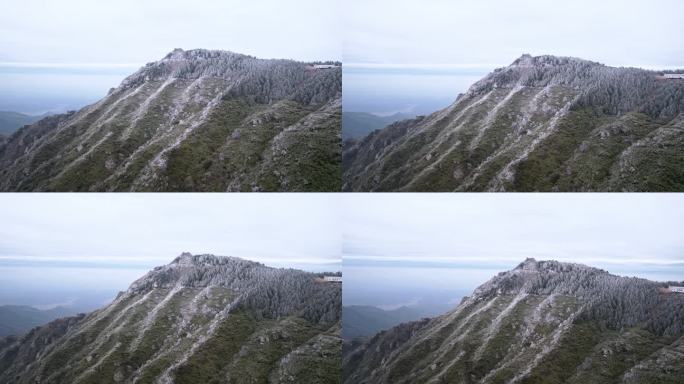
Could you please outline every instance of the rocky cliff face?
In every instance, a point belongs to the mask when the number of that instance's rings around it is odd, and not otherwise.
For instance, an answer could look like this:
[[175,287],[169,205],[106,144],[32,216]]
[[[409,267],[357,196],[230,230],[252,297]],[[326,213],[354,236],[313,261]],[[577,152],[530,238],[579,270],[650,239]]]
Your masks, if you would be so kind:
[[635,383],[678,383],[684,379],[684,295],[661,292],[666,283],[657,283],[642,279],[615,276],[601,270],[581,265],[529,259],[513,270],[501,273],[478,288],[454,310],[437,318],[404,324],[376,335],[370,340],[346,344],[343,360],[344,383],[604,383],[612,382]]
[[630,68],[615,68],[584,60],[564,57],[523,55],[509,66],[497,69],[475,84],[449,107],[425,117],[398,122],[346,147],[343,160],[345,190],[363,191],[639,191],[684,190],[684,158],[680,155],[684,148],[684,81],[659,79],[656,72]]
[[286,60],[263,60],[230,52],[202,50],[185,51],[177,49],[159,61],[148,64],[127,78],[100,101],[79,111],[48,118],[19,131],[0,144],[0,189],[8,191],[205,191],[264,190],[281,191],[340,190],[341,68],[317,69],[308,64]]
[[196,383],[200,382],[247,383],[339,383],[341,352],[339,325],[341,302],[341,289],[339,284],[320,283],[317,275],[290,269],[277,269],[237,258],[183,254],[168,265],[156,268],[135,282],[109,305],[90,314],[57,320],[43,327],[36,328],[23,337],[0,339],[0,382],[25,383]]

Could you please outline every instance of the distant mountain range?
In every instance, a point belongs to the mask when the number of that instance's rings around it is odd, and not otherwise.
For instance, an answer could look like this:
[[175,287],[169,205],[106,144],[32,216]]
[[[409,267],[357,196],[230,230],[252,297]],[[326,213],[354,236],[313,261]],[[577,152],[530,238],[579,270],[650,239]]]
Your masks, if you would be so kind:
[[360,112],[343,111],[342,118],[342,137],[343,141],[360,139],[364,137],[375,130],[383,128],[394,122],[414,117],[413,115],[402,113],[397,113],[386,116],[380,116],[372,113]]
[[342,318],[342,337],[346,340],[350,340],[359,337],[372,336],[380,331],[388,329],[401,323],[419,319],[424,315],[420,308],[405,306],[390,310],[385,310],[372,306],[352,305],[343,307]]
[[476,83],[450,106],[428,116],[396,122],[385,128],[373,132],[358,142],[346,144],[343,157],[344,190],[352,191],[684,191],[684,93],[684,79],[663,79],[659,72],[630,68],[616,68],[589,61],[566,57],[524,55],[507,67],[497,69]]
[[35,116],[16,112],[6,111],[0,111],[0,135],[8,136],[15,132],[24,125],[28,125],[33,123],[51,114],[46,114]]
[[438,317],[399,325],[368,340],[345,344],[343,355],[343,382],[356,384],[371,383],[669,383],[682,383],[684,377],[684,294],[667,292],[668,283],[659,283],[637,278],[620,277],[584,265],[528,259],[513,270],[502,272],[476,289],[470,297],[465,297],[455,309]]
[[48,117],[18,131],[0,144],[0,190],[9,191],[335,191],[341,188],[341,167],[341,68],[338,64],[323,68],[314,64],[285,60],[265,60],[226,51],[195,50],[185,51],[176,49],[161,60],[148,64],[127,78],[100,101],[81,110]]
[[157,267],[133,283],[108,306],[88,314],[56,320],[23,336],[0,339],[0,383],[114,383],[118,382],[161,383],[309,383],[313,384],[340,383],[341,345],[340,333],[341,288],[339,283],[323,282],[320,275],[292,269],[272,268],[240,258],[183,254],[167,265]]
[[2,305],[0,308],[0,337],[12,335],[22,335],[31,329],[37,326],[44,325],[55,319],[76,314],[75,311],[69,308],[59,306],[51,309],[43,310],[37,309],[29,306],[13,305]]

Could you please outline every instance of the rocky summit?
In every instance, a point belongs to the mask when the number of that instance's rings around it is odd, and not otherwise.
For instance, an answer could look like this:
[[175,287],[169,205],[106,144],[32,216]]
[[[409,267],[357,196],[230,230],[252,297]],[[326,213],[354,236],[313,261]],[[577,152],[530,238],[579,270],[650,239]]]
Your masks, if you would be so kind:
[[0,140],[0,190],[9,191],[337,191],[341,185],[341,66],[324,66],[287,60],[265,60],[225,51],[195,50],[185,51],[176,49],[161,60],[148,64],[127,78],[100,101],[77,111],[45,118]]
[[668,284],[612,275],[605,271],[583,265],[528,259],[513,270],[501,273],[479,287],[453,310],[439,317],[403,324],[374,336],[345,344],[343,356],[343,383],[350,383],[644,383],[682,383],[684,379],[684,294],[668,292]]
[[132,284],[127,291],[121,292],[111,304],[91,313],[57,320],[32,330],[24,336],[0,339],[0,382],[5,383],[311,383],[339,383],[341,358],[340,320],[341,302],[341,285],[323,282],[319,275],[291,269],[278,269],[238,258],[207,255],[193,255],[185,253],[167,265],[156,268]]
[[357,141],[346,143],[343,157],[344,189],[351,191],[683,191],[684,185],[684,80],[668,79],[658,72],[632,68],[616,68],[589,61],[566,57],[524,55],[507,67],[497,69],[476,83],[450,106],[430,115],[394,123]]

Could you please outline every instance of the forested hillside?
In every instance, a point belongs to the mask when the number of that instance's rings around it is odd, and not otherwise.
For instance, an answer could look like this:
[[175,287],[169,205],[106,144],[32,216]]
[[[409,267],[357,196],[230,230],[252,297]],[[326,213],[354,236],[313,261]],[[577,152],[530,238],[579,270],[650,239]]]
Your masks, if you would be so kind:
[[455,309],[439,317],[400,325],[361,343],[349,343],[344,347],[343,374],[345,383],[611,383],[680,383],[684,377],[684,294],[667,292],[664,288],[671,284],[684,284],[684,282],[653,282],[644,279],[616,276],[605,271],[583,265],[528,259],[513,270],[500,273],[478,288]]
[[158,267],[136,281],[109,305],[91,313],[57,320],[45,326],[34,329],[25,336],[0,339],[0,382],[25,383],[45,382],[58,383],[117,383],[121,382],[202,383],[216,382],[237,383],[338,383],[340,379],[341,343],[340,336],[341,284],[323,282],[319,275],[292,269],[278,269],[238,258],[207,255],[193,255],[185,253],[167,265]]
[[684,80],[662,78],[662,73],[634,68],[616,68],[589,61],[566,57],[524,55],[508,66],[497,69],[476,83],[450,106],[429,116],[397,122],[368,136],[356,144],[346,147],[343,155],[344,189],[354,191],[684,191],[684,99]]
[[341,123],[341,67],[318,69],[313,64],[284,60],[265,60],[225,51],[196,50],[186,51],[177,49],[159,61],[148,64],[127,78],[100,101],[81,110],[46,118],[20,130],[0,144],[0,190],[11,191],[332,191],[340,189]]

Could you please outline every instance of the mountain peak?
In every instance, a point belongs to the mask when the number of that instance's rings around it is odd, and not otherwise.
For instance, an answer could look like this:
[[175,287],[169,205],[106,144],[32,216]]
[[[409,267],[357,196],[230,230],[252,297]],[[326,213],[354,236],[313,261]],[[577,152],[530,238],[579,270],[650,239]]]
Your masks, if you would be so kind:
[[243,75],[251,73],[256,67],[268,65],[271,61],[223,50],[194,49],[190,50],[184,50],[180,48],[176,48],[160,60],[147,63],[146,65],[123,81],[120,88],[125,88],[137,87],[149,81],[165,81],[171,79],[198,79],[203,77],[220,78],[228,80],[233,79],[238,74]]
[[175,48],[174,50],[167,54],[164,58],[169,60],[180,59],[182,58],[185,52],[183,49],[179,48]]
[[523,54],[510,65],[521,66],[529,66],[533,64],[534,60],[534,58],[529,54]]
[[564,294],[572,293],[590,296],[598,292],[604,284],[626,284],[629,278],[612,275],[604,270],[576,263],[569,263],[552,260],[537,260],[533,258],[528,258],[509,271],[501,272],[475,290],[477,297],[488,297],[493,295],[526,293],[527,294],[549,294],[553,293]]
[[509,67],[548,67],[561,66],[571,64],[579,64],[581,63],[593,65],[602,65],[599,63],[579,58],[567,56],[544,55],[534,56],[525,53],[515,60],[513,62]]
[[618,68],[607,67],[599,63],[574,57],[547,55],[533,56],[529,54],[524,54],[507,66],[498,68],[471,86],[467,93],[471,97],[485,94],[495,89],[517,89],[521,87],[536,87],[543,88],[549,86],[559,85],[577,89],[584,88],[596,82],[595,76],[602,76],[603,72],[611,73]]
[[192,253],[188,252],[183,252],[173,261],[179,261],[183,259],[191,258],[193,256]]
[[530,270],[536,270],[537,264],[537,263],[536,259],[532,258],[527,258],[515,268],[517,269]]
[[211,254],[198,254],[194,255],[189,252],[184,252],[166,266],[156,268],[162,268],[166,267],[171,268],[181,267],[192,268],[218,268],[230,265],[234,266],[255,267],[262,267],[272,269],[271,267],[268,267],[261,263],[232,256],[219,256]]
[[[240,298],[241,304],[253,309],[257,308],[260,313],[267,313],[266,317],[276,317],[305,309],[300,306],[312,292],[331,291],[330,285],[318,283],[317,274],[295,269],[269,267],[261,263],[230,256],[218,256],[211,254],[194,255],[188,252],[184,252],[170,263],[156,267],[140,278],[132,283],[121,299],[143,296],[157,290],[177,291],[186,289],[197,290],[212,290],[229,291],[233,295]],[[325,307],[327,309],[308,312],[302,316],[315,322],[331,320],[334,316],[331,311],[337,309]],[[273,292],[281,292],[273,297]],[[291,291],[297,289],[296,294]],[[281,298],[287,295],[287,299]]]
[[534,258],[526,258],[526,259],[509,272],[513,272],[519,270],[531,272],[538,272],[542,273],[547,272],[563,272],[584,271],[588,270],[607,273],[606,271],[596,268],[576,263],[561,262],[554,260],[537,260]]
[[211,254],[204,254],[194,255],[188,252],[184,252],[170,263],[166,265],[156,267],[139,279],[132,283],[127,292],[136,294],[156,288],[200,287],[217,286],[229,287],[241,286],[254,277],[261,274],[268,274],[276,268],[267,267],[263,264],[235,257],[225,256],[218,256]]
[[213,255],[198,255],[196,256],[189,252],[183,252],[168,265],[191,266],[200,265],[202,261],[212,259],[217,259],[217,257]]
[[157,65],[161,63],[173,61],[202,60],[225,58],[250,57],[249,56],[240,54],[225,50],[196,49],[186,50],[180,48],[176,48],[170,52],[160,61],[150,63],[147,65]]

